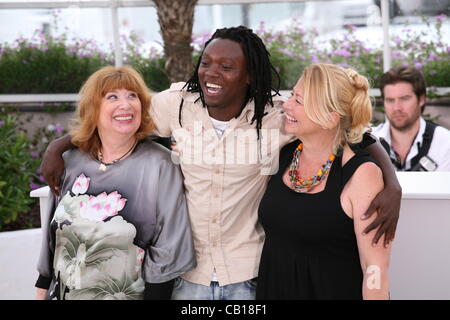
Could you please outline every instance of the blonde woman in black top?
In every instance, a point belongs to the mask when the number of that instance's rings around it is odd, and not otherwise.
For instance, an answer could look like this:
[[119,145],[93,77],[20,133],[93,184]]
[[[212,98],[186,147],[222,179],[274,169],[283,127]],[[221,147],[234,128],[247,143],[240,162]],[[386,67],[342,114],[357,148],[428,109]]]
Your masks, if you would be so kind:
[[351,70],[328,64],[319,64],[308,67],[294,88],[291,98],[284,104],[285,115],[284,130],[297,136],[297,140],[284,147],[280,154],[280,171],[270,180],[259,209],[259,217],[266,235],[260,266],[257,293],[259,299],[389,299],[388,265],[391,245],[384,247],[381,242],[373,247],[371,239],[376,230],[364,235],[363,230],[371,221],[360,219],[373,199],[383,188],[384,184],[381,170],[367,152],[358,148],[351,149],[350,145],[359,143],[372,117],[372,108],[368,93],[369,84],[366,78]]

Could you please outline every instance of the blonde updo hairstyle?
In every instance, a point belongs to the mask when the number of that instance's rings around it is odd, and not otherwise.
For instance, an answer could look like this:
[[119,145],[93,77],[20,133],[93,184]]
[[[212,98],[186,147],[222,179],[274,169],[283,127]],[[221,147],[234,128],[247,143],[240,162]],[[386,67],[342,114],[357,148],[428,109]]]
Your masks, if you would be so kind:
[[304,92],[304,104],[305,112],[309,119],[325,129],[329,129],[333,128],[335,124],[331,113],[336,112],[339,116],[339,121],[337,125],[337,133],[333,143],[335,152],[346,144],[353,144],[361,142],[363,134],[369,127],[369,123],[372,118],[372,104],[368,94],[369,84],[368,79],[351,69],[347,69],[331,64],[313,64],[305,69],[302,76]]
[[97,126],[100,113],[100,107],[104,96],[109,92],[114,90],[123,88],[137,93],[141,104],[141,122],[140,126],[135,134],[136,140],[142,140],[155,128],[154,123],[150,115],[150,106],[151,98],[150,91],[146,85],[140,73],[131,67],[127,66],[120,67],[106,66],[93,73],[87,80],[81,88],[79,93],[80,97],[76,112],[76,117],[70,131],[72,138],[72,143],[78,147],[82,151],[96,158],[101,146],[101,141],[97,130]]

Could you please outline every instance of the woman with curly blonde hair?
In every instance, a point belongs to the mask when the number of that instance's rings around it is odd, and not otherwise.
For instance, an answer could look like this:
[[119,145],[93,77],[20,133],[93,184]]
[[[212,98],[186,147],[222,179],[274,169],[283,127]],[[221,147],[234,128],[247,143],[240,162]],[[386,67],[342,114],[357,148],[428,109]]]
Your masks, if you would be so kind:
[[367,79],[353,70],[329,64],[315,64],[306,69],[294,88],[291,97],[283,106],[285,113],[284,130],[295,135],[299,139],[284,147],[281,151],[279,160],[280,170],[270,181],[259,208],[259,218],[266,234],[266,238],[260,264],[257,292],[258,299],[385,299],[389,298],[388,269],[390,248],[379,244],[372,246],[370,233],[364,236],[362,232],[371,221],[360,219],[374,198],[384,187],[382,171],[366,151],[349,146],[360,142],[372,116],[372,106],[368,94],[369,84]]

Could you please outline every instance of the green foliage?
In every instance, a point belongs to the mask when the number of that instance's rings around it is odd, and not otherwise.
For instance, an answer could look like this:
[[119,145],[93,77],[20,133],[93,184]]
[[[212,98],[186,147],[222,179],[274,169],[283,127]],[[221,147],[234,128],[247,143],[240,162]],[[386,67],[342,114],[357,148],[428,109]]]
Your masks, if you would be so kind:
[[[94,71],[103,66],[113,64],[113,49],[106,54],[95,41],[75,38],[70,40],[64,35],[54,38],[47,35],[35,34],[32,39],[19,38],[14,44],[0,44],[0,93],[71,93],[78,92],[82,84]],[[354,68],[367,77],[373,87],[377,87],[382,73],[383,57],[381,46],[374,48],[359,40],[356,36],[358,29],[351,25],[347,25],[343,34],[327,41],[318,41],[320,35],[316,30],[304,28],[299,21],[295,21],[284,31],[265,30],[263,21],[256,33],[261,36],[271,55],[271,60],[281,77],[281,89],[289,90],[293,87],[306,66],[312,63],[324,62]],[[393,37],[391,43],[392,65],[413,65],[422,70],[430,87],[450,87],[450,45],[442,33],[442,23],[447,17],[443,15],[435,18],[433,23],[424,18],[424,24],[429,26],[427,31],[413,32],[406,23],[401,34]],[[149,87],[156,92],[169,88],[170,82],[164,69],[165,60],[161,53],[153,49],[145,49],[145,42],[132,33],[121,38],[122,50],[124,54],[124,63],[131,65],[140,71]],[[194,59],[195,63],[204,43],[211,35],[193,36]]]
[[[425,77],[429,87],[446,87],[450,86],[450,43],[442,34],[442,21],[448,17],[444,15],[436,17],[436,22],[432,25],[428,18],[423,18],[423,22],[428,26],[428,31],[414,32],[410,29],[408,24],[405,24],[403,31],[406,36],[403,40],[397,36],[392,40],[394,41],[392,53],[394,57],[393,61],[393,65],[411,65],[421,69]],[[430,35],[433,35],[433,39],[430,39]]]
[[367,77],[372,87],[377,87],[383,72],[382,59],[383,53],[381,48],[373,49],[366,47],[362,41],[358,40],[355,33],[356,29],[353,25],[348,25],[343,29],[347,30],[342,39],[332,39],[329,41],[330,49],[324,50],[320,58],[321,61],[335,64],[348,68],[352,68],[356,70],[361,74]]
[[39,217],[32,216],[38,213],[33,211],[38,203],[38,199],[29,197],[30,191],[41,187],[45,185],[43,177],[39,175],[39,168],[42,157],[49,142],[67,133],[67,130],[57,123],[55,124],[51,123],[32,132],[28,132],[24,129],[28,123],[37,119],[35,115],[25,117],[24,114],[17,112],[12,108],[4,107],[0,109],[0,134],[2,138],[0,141],[0,160],[1,164],[0,171],[0,230],[10,230],[39,227]]
[[20,213],[28,211],[33,200],[29,196],[31,180],[36,177],[35,172],[38,165],[38,160],[29,156],[32,151],[29,139],[23,131],[17,130],[16,126],[17,118],[10,114],[2,114],[0,117],[0,135],[2,138],[0,141],[0,161],[1,165],[0,170],[0,230],[4,226],[14,221]]
[[[65,35],[55,38],[48,35],[35,34],[32,39],[19,38],[12,44],[4,43],[0,45],[0,94],[25,93],[73,93],[78,92],[84,82],[90,75],[101,67],[114,64],[112,52],[106,55],[94,41],[74,38],[69,42]],[[127,38],[123,39],[123,48],[125,63],[133,66],[141,72],[149,88],[155,91],[160,91],[169,87],[170,83],[164,69],[165,61],[162,56],[153,51],[150,52],[150,58],[146,57],[140,48],[143,44],[132,34]]]
[[164,68],[165,64],[165,60],[162,58],[156,58],[152,60],[148,59],[143,59],[132,61],[131,65],[139,71],[142,75],[148,87],[155,92],[160,92],[170,87],[170,81],[166,73]]
[[280,89],[290,89],[294,87],[301,73],[305,67],[312,63],[313,57],[308,53],[313,51],[312,44],[316,34],[311,31],[306,31],[298,24],[293,25],[292,28],[289,28],[289,32],[277,32],[273,34],[270,32],[263,29],[263,24],[261,24],[261,36],[271,56],[271,62],[279,73],[281,80]]
[[101,66],[109,63],[101,53],[86,52],[86,48],[77,43],[70,46],[65,43],[65,38],[52,38],[48,36],[41,36],[38,42],[21,38],[17,40],[13,46],[7,44],[3,44],[0,49],[2,53],[0,57],[0,93],[10,94],[13,93],[71,93],[78,92],[82,83],[91,74]]
[[128,37],[122,37],[122,42],[124,45],[122,49],[124,53],[124,57],[125,63],[132,66],[141,73],[148,87],[153,91],[158,92],[167,89],[170,85],[170,81],[165,72],[165,61],[161,54],[154,49],[152,49],[148,52],[144,52],[142,48],[144,44],[143,40],[139,39],[135,33],[131,33]]
[[[306,66],[312,63],[330,63],[353,68],[368,78],[372,87],[377,87],[382,74],[383,56],[381,46],[376,48],[370,47],[356,36],[357,28],[351,25],[344,26],[345,31],[341,36],[325,41],[318,41],[318,32],[314,30],[307,30],[303,28],[300,22],[294,20],[292,24],[283,32],[275,32],[265,29],[262,22],[257,32],[264,41],[271,55],[271,61],[280,74],[282,81],[281,88],[289,90],[294,86]],[[442,21],[448,17],[442,15],[435,18],[436,23],[431,23],[423,17],[424,22],[428,27],[427,31],[413,32],[406,23],[402,32],[402,37],[396,36],[391,40],[392,65],[410,65],[421,69],[427,81],[428,87],[450,87],[450,45],[448,41],[442,34]]]

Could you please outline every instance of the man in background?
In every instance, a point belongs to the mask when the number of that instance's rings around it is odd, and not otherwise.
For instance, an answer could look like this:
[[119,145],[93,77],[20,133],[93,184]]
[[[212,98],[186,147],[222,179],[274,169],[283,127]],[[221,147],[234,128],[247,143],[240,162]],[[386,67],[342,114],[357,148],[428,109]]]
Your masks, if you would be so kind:
[[387,120],[373,129],[373,134],[379,138],[381,143],[388,153],[397,171],[450,171],[450,131],[430,121],[426,121],[422,116],[425,107],[426,97],[426,86],[424,77],[420,71],[412,67],[393,67],[381,77],[380,88]]

